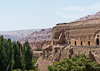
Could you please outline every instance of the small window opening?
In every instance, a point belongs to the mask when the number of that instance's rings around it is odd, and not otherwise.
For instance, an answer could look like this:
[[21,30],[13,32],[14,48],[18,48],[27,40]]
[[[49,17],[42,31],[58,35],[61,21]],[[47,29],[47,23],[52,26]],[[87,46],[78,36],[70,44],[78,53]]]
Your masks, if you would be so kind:
[[96,40],[97,45],[99,45],[99,39]]
[[90,45],[90,41],[88,41],[88,45]]
[[81,40],[81,44],[82,46],[82,42]]
[[76,46],[76,42],[75,40],[75,44]]

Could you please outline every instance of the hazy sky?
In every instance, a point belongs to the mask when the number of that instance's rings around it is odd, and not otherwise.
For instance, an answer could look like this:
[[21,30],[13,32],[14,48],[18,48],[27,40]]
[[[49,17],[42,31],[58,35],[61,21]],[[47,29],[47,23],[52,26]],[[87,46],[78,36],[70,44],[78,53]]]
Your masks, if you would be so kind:
[[50,28],[54,26],[58,23],[68,22],[75,21],[75,20],[80,18],[84,16],[94,14],[100,11],[100,0],[0,0],[0,31],[5,31],[18,30],[31,29],[35,29]]

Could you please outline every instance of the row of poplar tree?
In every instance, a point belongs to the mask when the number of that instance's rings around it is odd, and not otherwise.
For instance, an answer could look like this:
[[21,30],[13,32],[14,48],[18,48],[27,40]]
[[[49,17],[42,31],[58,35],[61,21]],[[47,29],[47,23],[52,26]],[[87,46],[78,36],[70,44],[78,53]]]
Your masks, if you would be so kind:
[[3,36],[0,36],[0,70],[3,71],[11,71],[15,69],[20,69],[24,71],[25,70],[35,69],[34,68],[34,67],[32,63],[32,51],[29,45],[28,41],[26,41],[22,46],[18,41],[16,42],[11,42],[11,39],[4,39]]

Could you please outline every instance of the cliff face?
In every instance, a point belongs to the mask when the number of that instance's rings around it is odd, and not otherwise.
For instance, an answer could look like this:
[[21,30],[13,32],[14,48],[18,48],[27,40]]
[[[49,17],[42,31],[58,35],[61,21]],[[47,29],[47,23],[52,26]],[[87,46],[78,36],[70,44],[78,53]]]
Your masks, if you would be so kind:
[[[100,36],[100,18],[97,18],[93,19],[81,21],[76,22],[66,23],[59,24],[54,27],[53,26],[52,33],[52,38],[53,42],[52,43],[53,45],[58,44],[63,44],[64,43],[68,45],[75,46],[75,45],[79,46],[84,45],[84,46],[93,45],[99,45],[97,43],[97,39],[100,39],[99,34]],[[99,41],[98,43],[100,44]],[[89,42],[91,43],[88,43]]]
[[51,44],[51,40],[43,40],[45,41],[41,41],[31,42],[29,43],[31,48],[33,49],[31,50],[40,49],[44,49],[42,48],[46,47]]
[[82,46],[78,47],[73,47],[67,46],[63,46],[57,45],[59,46],[49,46],[43,50],[43,54],[40,56],[36,64],[36,65],[40,71],[46,71],[47,70],[47,66],[49,65],[53,65],[51,64],[55,61],[61,61],[64,57],[71,58],[73,55],[74,57],[74,54],[80,55],[78,54],[84,54],[91,59],[93,60],[91,61],[96,61],[100,63],[100,47],[80,47]]
[[69,23],[65,23],[59,24],[54,27],[53,26],[52,33],[52,42],[51,42],[52,44],[43,49],[43,53],[39,58],[36,64],[36,65],[39,69],[41,71],[45,71],[47,70],[47,66],[52,64],[55,61],[60,61],[65,57],[69,58],[69,59],[75,55],[75,54],[79,55],[80,54],[84,54],[88,57],[93,61],[98,61],[96,62],[100,63],[100,40],[99,42],[100,38],[100,18],[96,18],[96,19],[87,20],[76,22]]
[[[29,43],[32,50],[41,49],[42,49],[50,45],[51,45],[51,40],[46,40],[44,41],[38,41]],[[40,51],[33,51],[33,55],[34,59],[36,57],[38,57],[44,52]]]
[[[94,17],[91,16],[91,18],[87,17],[86,18],[88,19],[81,19],[74,22],[69,23],[65,23],[57,24],[54,28],[53,26],[52,32],[52,36],[51,45],[44,48],[43,49],[43,53],[39,58],[37,61],[36,65],[40,71],[45,71],[47,70],[47,66],[52,64],[55,61],[59,62],[60,61],[65,57],[69,58],[69,59],[75,55],[75,54],[79,55],[80,54],[84,54],[93,61],[98,61],[96,62],[100,63],[100,18],[98,18],[95,16],[99,16],[100,12],[96,13],[98,14],[93,15]],[[93,19],[94,18],[96,19]],[[84,21],[81,21],[82,20]]]

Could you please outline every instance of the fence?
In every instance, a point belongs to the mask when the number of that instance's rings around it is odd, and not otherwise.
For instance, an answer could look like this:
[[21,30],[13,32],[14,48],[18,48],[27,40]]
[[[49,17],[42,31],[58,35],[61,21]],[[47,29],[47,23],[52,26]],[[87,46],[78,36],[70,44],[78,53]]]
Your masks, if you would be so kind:
[[80,46],[69,46],[72,47],[97,47],[95,48],[100,47],[100,45],[91,45],[85,46],[87,45],[82,45]]
[[75,47],[97,47],[95,48],[100,47],[100,45],[81,45],[79,46],[75,45],[73,46],[65,44],[56,44],[56,46],[64,46],[68,47],[66,46]]

